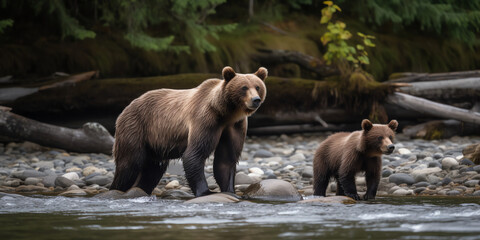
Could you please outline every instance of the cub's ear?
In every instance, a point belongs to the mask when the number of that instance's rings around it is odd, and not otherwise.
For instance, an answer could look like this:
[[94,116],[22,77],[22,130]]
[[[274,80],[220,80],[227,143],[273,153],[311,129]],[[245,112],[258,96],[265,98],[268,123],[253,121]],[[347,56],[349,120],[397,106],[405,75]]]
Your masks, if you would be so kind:
[[232,67],[229,66],[225,66],[227,67],[224,67],[222,71],[222,75],[225,81],[228,82],[236,76],[236,74]]
[[262,67],[260,67],[254,74],[258,77],[263,81],[265,80],[268,75],[268,70],[266,68]]
[[361,124],[362,128],[364,131],[368,131],[372,129],[371,128],[373,127],[373,125],[368,119],[364,119]]
[[388,125],[388,127],[392,129],[393,131],[397,131],[396,130],[398,126],[398,122],[395,120],[391,120]]

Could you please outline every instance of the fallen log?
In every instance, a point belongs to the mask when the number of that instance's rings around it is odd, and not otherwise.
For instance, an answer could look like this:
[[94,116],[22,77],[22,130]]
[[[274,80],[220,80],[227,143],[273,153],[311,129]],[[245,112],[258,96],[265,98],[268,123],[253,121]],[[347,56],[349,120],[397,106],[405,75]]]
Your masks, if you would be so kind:
[[88,80],[95,76],[98,76],[98,71],[92,71],[88,72],[82,73],[60,78],[60,81],[40,86],[18,87],[14,87],[0,88],[0,104],[4,104],[7,103],[12,102],[19,98],[30,95],[37,92],[49,89],[56,88],[64,87],[73,85],[82,81]]
[[455,102],[468,101],[475,101],[475,99],[480,99],[480,77],[475,78],[469,78],[453,80],[432,81],[426,82],[419,82],[411,83],[407,86],[399,88],[401,92],[419,97],[425,98],[430,100],[441,101]]
[[468,124],[461,122],[457,120],[433,120],[435,121],[430,121],[416,125],[406,126],[403,130],[403,134],[411,138],[420,138],[429,140],[450,138],[454,136],[458,136],[473,135],[480,133],[480,125]]
[[94,153],[100,153],[111,154],[114,139],[106,129],[101,125],[97,123],[87,123],[83,125],[81,129],[73,129],[51,125],[33,120],[10,112],[8,108],[1,107],[0,110],[0,135],[6,137],[20,141],[30,141],[44,146],[53,147],[75,152]]
[[358,130],[360,127],[359,123],[353,123],[349,124],[330,124],[326,127],[321,125],[305,124],[293,125],[273,126],[265,127],[249,128],[247,132],[248,135],[278,135],[285,134],[304,133],[321,132],[330,131],[334,132],[343,131],[349,131]]
[[453,119],[461,121],[478,125],[480,124],[480,113],[475,112],[438,103],[422,98],[417,97],[402,93],[397,92],[392,94],[387,97],[387,102],[393,104],[400,106],[406,109],[418,112],[422,114],[426,114],[440,118],[447,119]]
[[282,50],[264,49],[258,49],[258,53],[254,54],[252,58],[257,61],[264,65],[268,66],[274,64],[294,63],[298,65],[304,69],[318,74],[320,78],[322,78],[330,76],[339,75],[340,73],[338,69],[327,64],[322,60],[318,58],[305,54],[295,51]]
[[456,79],[460,79],[476,77],[480,77],[480,70],[473,70],[471,71],[460,71],[456,72],[436,73],[417,73],[413,72],[393,73],[390,78],[387,82],[399,82],[408,83],[413,82],[430,81],[451,80]]

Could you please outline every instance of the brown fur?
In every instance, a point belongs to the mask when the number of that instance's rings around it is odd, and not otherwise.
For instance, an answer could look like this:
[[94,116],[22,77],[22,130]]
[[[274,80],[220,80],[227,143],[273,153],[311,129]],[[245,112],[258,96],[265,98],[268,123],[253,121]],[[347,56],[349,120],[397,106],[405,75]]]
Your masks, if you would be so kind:
[[162,89],[149,91],[131,102],[118,117],[116,124],[116,138],[113,150],[113,155],[116,162],[116,172],[111,188],[125,191],[132,187],[140,187],[149,194],[157,184],[168,166],[168,160],[182,158],[187,179],[196,197],[210,193],[203,172],[205,159],[215,150],[214,169],[214,175],[222,191],[234,192],[233,184],[236,164],[242,150],[247,128],[247,117],[254,113],[266,97],[266,88],[263,81],[267,76],[266,68],[261,68],[254,74],[238,74],[230,67],[225,67],[222,72],[225,80],[211,79],[205,81],[196,88],[184,90]]
[[364,197],[365,200],[375,198],[381,173],[381,158],[382,154],[389,154],[393,151],[394,147],[392,143],[398,123],[396,120],[392,120],[388,125],[373,124],[367,119],[362,121],[362,130],[349,133],[345,132],[337,133],[330,136],[319,145],[314,157],[314,194],[317,195],[325,196],[330,177],[334,177],[337,181],[337,195],[345,195],[353,198],[359,200],[355,184],[355,174],[364,170],[367,184],[367,192]]

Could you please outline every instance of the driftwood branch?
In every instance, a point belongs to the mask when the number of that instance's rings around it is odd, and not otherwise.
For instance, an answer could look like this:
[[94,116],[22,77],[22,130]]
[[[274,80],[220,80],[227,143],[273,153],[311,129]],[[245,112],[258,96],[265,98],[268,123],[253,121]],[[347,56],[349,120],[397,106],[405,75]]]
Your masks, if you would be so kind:
[[387,102],[400,106],[406,109],[433,116],[445,119],[454,119],[468,123],[479,125],[480,123],[480,113],[475,112],[438,103],[422,98],[417,97],[406,94],[400,93],[394,93],[387,98]]
[[315,73],[322,77],[332,76],[335,75],[339,75],[339,70],[336,68],[328,65],[322,60],[318,58],[295,51],[282,50],[264,49],[259,49],[257,54],[253,55],[252,57],[259,62],[264,65],[278,64],[287,63],[294,63],[307,70]]
[[114,139],[106,129],[101,125],[97,123],[85,123],[81,129],[73,129],[61,127],[43,123],[9,112],[7,108],[0,108],[0,135],[21,141],[30,141],[45,146],[53,147],[76,152],[96,152],[100,153],[111,154],[111,150],[113,145]]

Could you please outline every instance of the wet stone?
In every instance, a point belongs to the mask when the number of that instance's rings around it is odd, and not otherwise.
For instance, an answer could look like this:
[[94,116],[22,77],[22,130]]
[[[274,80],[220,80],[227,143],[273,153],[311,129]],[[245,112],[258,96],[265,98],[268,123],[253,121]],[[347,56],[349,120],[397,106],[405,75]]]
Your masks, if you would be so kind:
[[70,187],[70,186],[75,184],[75,182],[69,179],[62,176],[60,176],[55,179],[55,186],[59,186],[63,188],[67,188]]
[[462,165],[473,166],[475,165],[471,160],[464,158],[458,162]]
[[243,197],[246,199],[258,200],[267,201],[298,201],[302,199],[301,195],[299,193],[296,189],[291,183],[281,180],[268,179],[251,185],[245,191]]
[[430,183],[426,182],[418,182],[412,185],[416,187],[418,188],[421,187],[426,187],[430,185]]

